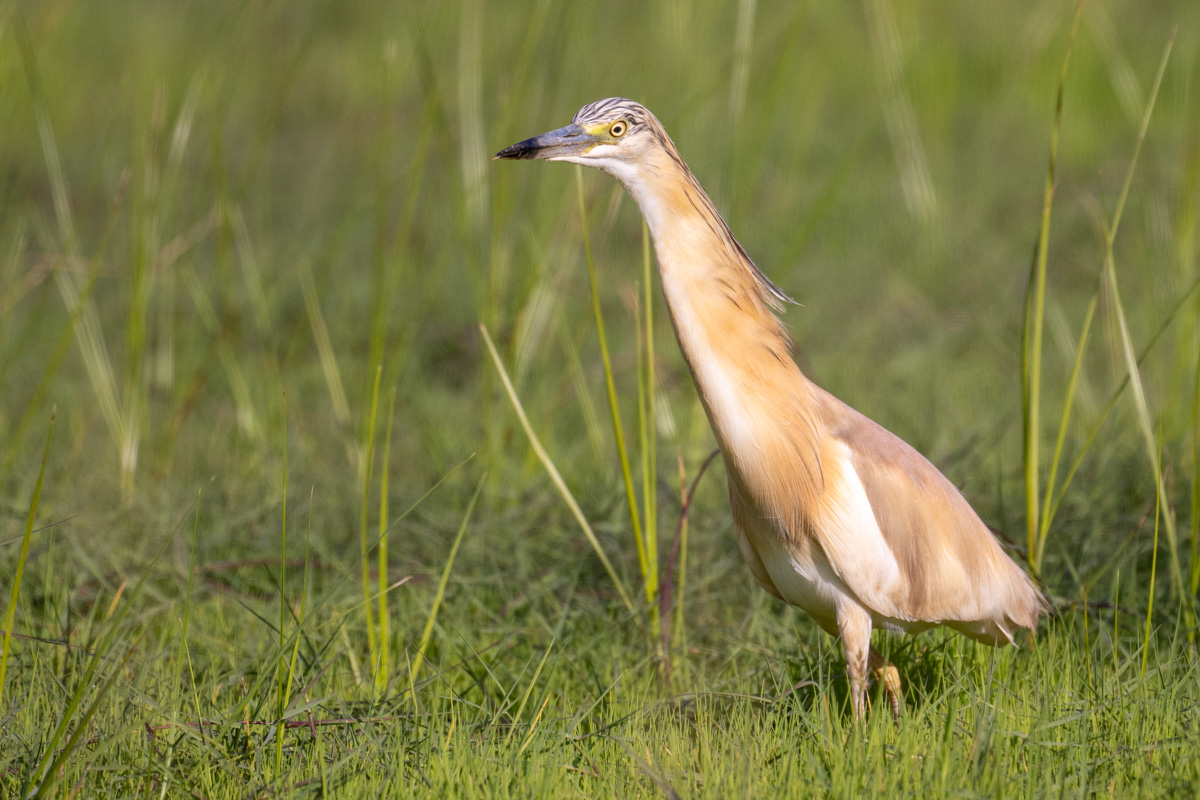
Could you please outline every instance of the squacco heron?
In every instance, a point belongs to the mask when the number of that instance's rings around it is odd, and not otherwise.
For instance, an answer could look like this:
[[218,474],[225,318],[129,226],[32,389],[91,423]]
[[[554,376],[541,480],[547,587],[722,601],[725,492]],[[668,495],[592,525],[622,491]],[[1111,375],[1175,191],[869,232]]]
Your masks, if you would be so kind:
[[570,125],[511,145],[496,154],[500,159],[544,159],[600,168],[615,177],[633,197],[649,227],[670,319],[725,462],[731,510],[740,550],[756,581],[770,594],[805,611],[844,646],[854,717],[863,718],[868,670],[882,679],[895,715],[901,710],[899,675],[870,643],[872,627],[911,634],[944,624],[973,639],[993,646],[1012,643],[1015,628],[1035,630],[1045,601],[1029,577],[1007,555],[955,486],[910,445],[808,380],[791,358],[791,339],[776,314],[790,298],[759,269],[736,240],[655,116],[637,102],[615,97],[583,106]]

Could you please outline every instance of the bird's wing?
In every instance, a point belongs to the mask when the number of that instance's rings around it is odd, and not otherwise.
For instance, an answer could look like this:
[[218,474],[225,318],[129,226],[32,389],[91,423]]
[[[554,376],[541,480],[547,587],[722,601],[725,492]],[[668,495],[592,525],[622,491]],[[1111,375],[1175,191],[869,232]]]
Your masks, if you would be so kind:
[[1035,627],[1041,599],[1026,575],[1014,564],[960,493],[930,462],[898,437],[823,391],[823,416],[835,441],[832,452],[842,460],[841,497],[834,497],[829,505],[832,524],[821,542],[832,568],[863,603],[881,615],[911,621],[963,623],[954,627],[985,640],[1007,640],[1009,627]]

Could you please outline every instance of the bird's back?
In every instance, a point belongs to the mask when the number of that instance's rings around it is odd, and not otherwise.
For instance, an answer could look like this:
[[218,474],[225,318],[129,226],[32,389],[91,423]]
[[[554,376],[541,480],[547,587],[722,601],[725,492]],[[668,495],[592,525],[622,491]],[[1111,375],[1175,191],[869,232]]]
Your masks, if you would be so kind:
[[945,623],[976,639],[993,645],[1011,641],[1013,628],[1035,629],[1044,601],[1027,574],[1011,560],[956,487],[938,469],[903,440],[823,390],[816,389],[820,417],[829,436],[845,446],[850,465],[862,487],[884,541],[896,559],[900,577],[886,599],[906,617],[926,623]]

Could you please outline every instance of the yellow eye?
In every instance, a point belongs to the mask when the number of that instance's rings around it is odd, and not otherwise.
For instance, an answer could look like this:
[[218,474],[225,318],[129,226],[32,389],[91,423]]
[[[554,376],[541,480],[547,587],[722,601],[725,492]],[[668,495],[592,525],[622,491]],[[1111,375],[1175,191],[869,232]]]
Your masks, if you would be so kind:
[[616,120],[610,127],[609,132],[611,136],[618,138],[622,137],[628,131],[628,124],[623,120]]

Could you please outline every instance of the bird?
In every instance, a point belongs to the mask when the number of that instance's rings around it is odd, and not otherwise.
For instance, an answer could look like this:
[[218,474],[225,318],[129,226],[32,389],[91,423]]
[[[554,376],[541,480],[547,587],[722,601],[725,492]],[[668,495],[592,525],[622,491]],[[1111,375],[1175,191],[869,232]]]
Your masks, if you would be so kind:
[[840,641],[845,655],[852,713],[857,722],[864,719],[869,670],[884,685],[893,714],[899,718],[903,704],[899,673],[870,643],[873,628],[911,635],[942,625],[990,646],[1013,644],[1016,629],[1035,631],[1047,603],[1036,584],[1007,554],[955,485],[912,446],[820,387],[802,373],[792,357],[793,342],[779,315],[793,300],[758,267],[736,239],[657,118],[643,105],[624,98],[609,98],[583,106],[567,126],[512,144],[497,153],[495,159],[540,159],[597,168],[615,177],[637,204],[652,238],[664,298],[677,340],[724,460],[737,545],[756,582],[772,596],[807,613],[820,627]]

